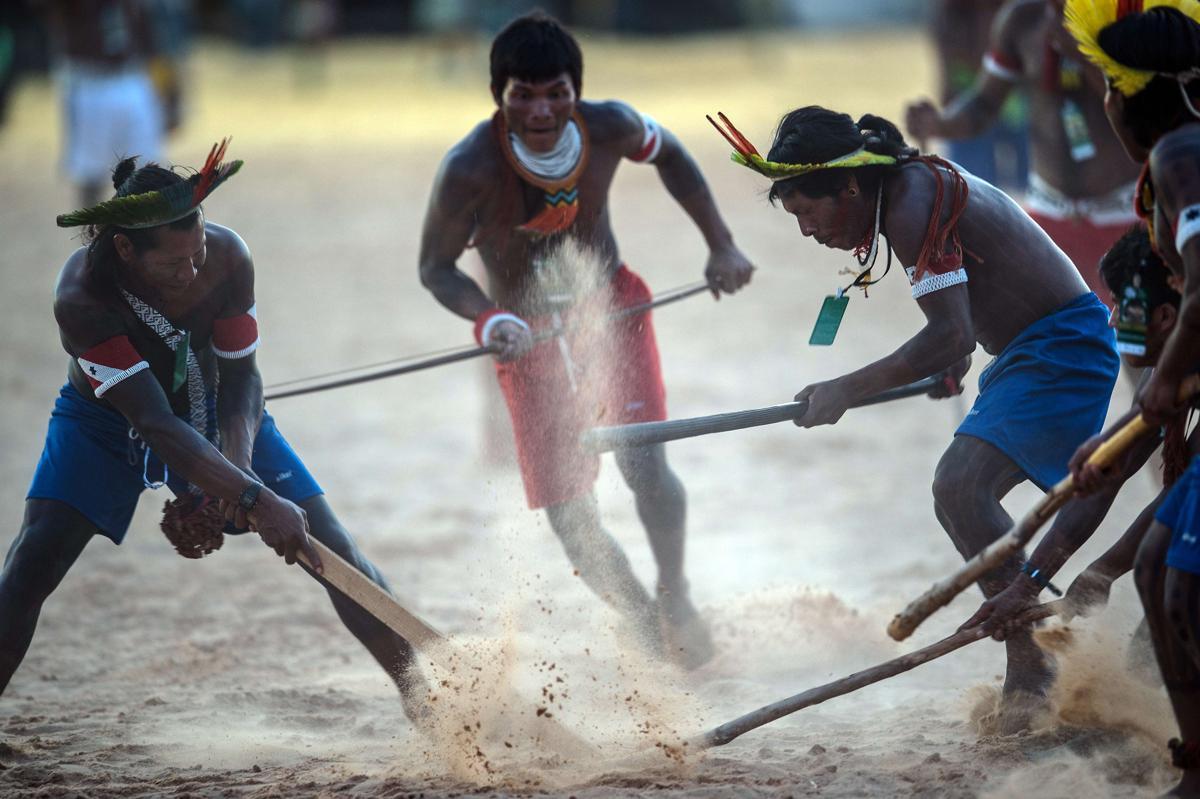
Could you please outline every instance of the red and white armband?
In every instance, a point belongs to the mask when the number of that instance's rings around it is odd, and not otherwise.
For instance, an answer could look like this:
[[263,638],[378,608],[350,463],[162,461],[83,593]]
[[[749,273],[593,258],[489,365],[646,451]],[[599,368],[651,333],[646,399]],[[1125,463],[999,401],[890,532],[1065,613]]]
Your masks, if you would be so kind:
[[1021,80],[1020,63],[1014,57],[996,50],[992,50],[986,53],[983,58],[982,65],[985,72],[1006,81],[1017,82]]
[[647,115],[641,114],[643,126],[643,138],[638,152],[629,158],[630,160],[639,163],[650,163],[658,156],[662,145],[662,131],[657,122]]
[[123,380],[149,367],[148,362],[141,356],[127,336],[122,335],[111,338],[87,350],[77,360],[89,382],[97,398],[101,398],[108,390]]
[[256,316],[256,303],[244,313],[234,317],[214,320],[212,331],[212,349],[216,356],[227,359],[238,359],[253,353],[258,347],[260,341]]
[[529,324],[517,315],[499,308],[493,308],[482,313],[476,318],[474,328],[474,335],[477,342],[482,346],[488,346],[490,336],[496,325],[504,321],[514,322],[526,330],[530,329]]
[[1184,208],[1178,216],[1175,229],[1175,251],[1182,256],[1184,247],[1190,239],[1200,232],[1200,204],[1194,204]]

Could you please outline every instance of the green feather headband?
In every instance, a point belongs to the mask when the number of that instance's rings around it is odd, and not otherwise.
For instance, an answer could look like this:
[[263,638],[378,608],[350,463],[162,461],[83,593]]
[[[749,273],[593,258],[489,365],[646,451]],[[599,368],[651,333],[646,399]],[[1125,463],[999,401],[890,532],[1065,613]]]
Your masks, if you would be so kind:
[[202,169],[185,180],[160,190],[113,198],[90,208],[59,215],[56,220],[59,227],[100,226],[111,225],[128,229],[143,229],[167,224],[190,215],[220,185],[239,170],[244,161],[238,160],[225,164],[221,163],[229,140],[225,138],[218,144],[214,144]]
[[879,165],[892,165],[897,163],[897,157],[870,152],[862,147],[848,154],[823,163],[807,164],[792,164],[775,162],[764,159],[746,137],[738,131],[723,113],[718,112],[718,116],[725,128],[710,116],[705,116],[714,127],[734,148],[731,158],[734,162],[751,169],[774,181],[785,180],[817,171],[832,168],[852,168]]

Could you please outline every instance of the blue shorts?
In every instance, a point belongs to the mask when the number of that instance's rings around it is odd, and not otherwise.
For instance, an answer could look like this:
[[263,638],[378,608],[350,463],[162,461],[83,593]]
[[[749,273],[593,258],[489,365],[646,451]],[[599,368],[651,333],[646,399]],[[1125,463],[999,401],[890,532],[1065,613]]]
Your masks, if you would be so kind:
[[1172,537],[1166,560],[1168,566],[1200,575],[1200,455],[1192,460],[1190,466],[1175,484],[1155,514],[1155,520],[1172,530]]
[[1102,429],[1120,363],[1113,330],[1108,327],[1109,309],[1090,291],[1024,329],[979,376],[979,396],[955,435],[970,435],[991,443],[1015,462],[1032,482],[1045,491],[1065,477],[1069,460],[1079,445]]
[[[119,544],[123,540],[147,478],[162,479],[162,467],[154,457],[148,459],[141,441],[131,436],[129,423],[119,412],[84,398],[68,383],[62,389],[52,412],[44,448],[26,498],[58,500],[74,508],[98,528],[99,532]],[[294,503],[324,493],[277,428],[272,417],[264,412],[261,426],[254,445],[251,468],[274,492]]]

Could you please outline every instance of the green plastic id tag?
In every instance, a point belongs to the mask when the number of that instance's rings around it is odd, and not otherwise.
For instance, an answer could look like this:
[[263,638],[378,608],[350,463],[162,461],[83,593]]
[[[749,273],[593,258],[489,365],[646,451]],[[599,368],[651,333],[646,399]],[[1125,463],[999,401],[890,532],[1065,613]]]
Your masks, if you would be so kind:
[[848,296],[839,291],[837,295],[832,295],[825,297],[808,342],[810,346],[828,346],[833,344],[849,300]]
[[186,382],[187,376],[187,364],[190,341],[190,332],[185,332],[175,351],[175,360],[173,378],[173,391],[177,391]]

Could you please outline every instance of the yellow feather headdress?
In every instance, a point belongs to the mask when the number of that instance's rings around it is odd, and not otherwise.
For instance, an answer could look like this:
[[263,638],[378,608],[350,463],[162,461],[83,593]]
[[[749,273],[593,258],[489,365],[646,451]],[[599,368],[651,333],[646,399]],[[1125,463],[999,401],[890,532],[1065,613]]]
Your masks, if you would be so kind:
[[1173,8],[1195,21],[1200,22],[1200,0],[1067,0],[1065,11],[1066,27],[1078,43],[1081,53],[1100,69],[1122,95],[1131,96],[1141,91],[1155,76],[1155,72],[1133,68],[1120,64],[1102,49],[1098,41],[1100,33],[1106,28],[1128,14],[1139,13],[1160,7]]
[[751,169],[774,181],[780,181],[821,170],[833,168],[853,168],[876,165],[891,165],[897,163],[897,157],[869,152],[863,146],[848,154],[823,163],[803,164],[780,163],[766,160],[740,131],[736,129],[723,113],[718,112],[718,117],[725,128],[710,116],[705,117],[734,148],[731,158],[734,162]]

